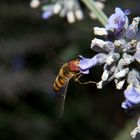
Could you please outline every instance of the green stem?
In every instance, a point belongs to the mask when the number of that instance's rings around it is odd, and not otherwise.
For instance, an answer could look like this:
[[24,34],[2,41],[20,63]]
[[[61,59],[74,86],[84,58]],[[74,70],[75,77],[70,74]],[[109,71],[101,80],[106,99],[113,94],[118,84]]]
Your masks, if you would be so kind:
[[89,10],[95,14],[97,18],[101,23],[101,24],[105,26],[107,24],[108,18],[104,12],[98,8],[97,8],[95,3],[94,0],[81,0],[88,8]]

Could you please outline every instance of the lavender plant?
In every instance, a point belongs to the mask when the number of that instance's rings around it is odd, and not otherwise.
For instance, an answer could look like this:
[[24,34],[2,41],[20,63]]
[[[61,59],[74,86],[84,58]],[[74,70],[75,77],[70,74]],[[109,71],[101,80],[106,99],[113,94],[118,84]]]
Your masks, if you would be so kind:
[[[122,89],[125,82],[127,83],[127,87],[124,91],[124,95],[125,99],[121,106],[124,109],[129,111],[134,108],[136,109],[137,107],[140,103],[140,75],[139,71],[140,55],[140,42],[135,39],[136,34],[138,30],[138,26],[140,19],[140,17],[137,17],[133,18],[133,20],[131,24],[129,24],[127,15],[129,15],[131,11],[127,10],[123,11],[119,8],[117,7],[114,14],[113,14],[109,17],[108,22],[103,28],[95,27],[94,28],[94,34],[100,36],[104,36],[104,40],[98,38],[94,38],[91,42],[91,49],[96,52],[97,52],[97,54],[91,58],[86,58],[82,56],[78,56],[80,57],[80,62],[79,66],[82,74],[88,74],[90,69],[95,66],[99,65],[103,65],[103,72],[101,77],[101,81],[99,81],[96,85],[98,89],[102,89],[104,85],[108,84],[110,81],[114,80],[116,87],[116,89]],[[131,134],[133,138],[136,136],[137,132],[140,132],[140,122],[139,124],[140,118],[138,121],[138,126]]]
[[[94,18],[97,18],[104,27],[94,27],[94,34],[100,37],[104,38],[104,40],[99,38],[94,38],[91,42],[91,49],[98,53],[91,58],[86,58],[80,55],[79,54],[80,59],[79,66],[80,72],[83,74],[89,74],[89,70],[95,66],[99,65],[103,65],[103,71],[100,82],[95,83],[98,89],[102,89],[105,85],[114,80],[116,88],[119,90],[124,88],[124,84],[127,83],[127,87],[124,91],[124,95],[125,99],[122,103],[121,107],[128,112],[132,112],[137,109],[140,105],[140,76],[139,72],[140,54],[140,42],[136,39],[136,35],[138,31],[138,26],[140,21],[140,17],[133,18],[132,23],[129,23],[128,15],[131,13],[129,9],[124,11],[118,7],[115,9],[115,13],[110,16],[109,19],[106,16],[102,11],[104,5],[101,1],[87,0],[81,0],[89,10],[90,16]],[[41,4],[43,12],[42,15],[43,18],[46,19],[55,14],[59,15],[61,17],[66,17],[69,23],[73,23],[77,20],[82,20],[84,16],[83,11],[78,0],[54,0],[46,1],[32,0],[30,4],[32,8],[37,8]],[[136,134],[140,132],[140,116],[138,120],[137,126],[131,133],[132,138],[135,138]]]
[[[43,19],[47,19],[53,15],[59,15],[61,17],[66,17],[68,22],[70,23],[74,23],[75,21],[79,21],[83,19],[84,15],[83,9],[82,9],[80,5],[80,1],[76,0],[53,0],[49,1],[49,0],[44,1],[36,0],[32,0],[30,4],[30,5],[32,8],[36,8],[41,5],[42,11],[43,11],[42,16]],[[104,5],[102,1],[86,0],[81,0],[86,6],[87,7],[88,7],[90,11],[89,12],[90,17],[94,19],[97,18],[101,21],[102,24],[106,23],[107,19],[106,15],[102,12],[102,10],[104,7]]]

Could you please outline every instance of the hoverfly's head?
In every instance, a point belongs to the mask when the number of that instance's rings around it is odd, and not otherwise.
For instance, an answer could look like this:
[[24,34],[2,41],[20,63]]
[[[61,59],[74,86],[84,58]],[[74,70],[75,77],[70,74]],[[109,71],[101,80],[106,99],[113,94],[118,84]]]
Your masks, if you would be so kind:
[[71,71],[78,72],[79,72],[79,59],[75,59],[77,60],[72,60],[68,62],[69,67]]

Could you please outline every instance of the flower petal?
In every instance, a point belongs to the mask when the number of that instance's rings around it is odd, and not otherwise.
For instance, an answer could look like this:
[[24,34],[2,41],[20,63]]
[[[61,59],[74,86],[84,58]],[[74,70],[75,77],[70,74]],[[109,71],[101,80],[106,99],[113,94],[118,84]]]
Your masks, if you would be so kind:
[[119,7],[115,8],[115,13],[110,16],[108,22],[109,23],[105,26],[106,30],[111,30],[111,31],[115,30],[116,32],[120,32],[124,27],[126,20],[126,15],[127,15],[131,12],[127,10],[124,12],[119,8],[117,8]]
[[131,86],[130,84],[124,92],[125,98],[129,101],[135,104],[136,104],[140,103],[140,87],[134,87],[131,83]]
[[121,107],[125,109],[126,109],[134,105],[134,104],[129,101],[127,99],[123,102],[122,103]]
[[107,55],[102,53],[98,53],[98,54],[91,58],[86,58],[80,55],[79,54],[80,59],[79,64],[79,68],[82,73],[87,74],[90,72],[86,70],[88,70],[96,65],[101,65],[105,63],[107,58]]
[[42,17],[43,19],[47,19],[54,14],[53,11],[52,7],[48,7],[48,9],[47,9],[42,13]]
[[79,54],[80,59],[79,64],[79,68],[83,71],[85,71],[89,69],[97,64],[97,59],[94,57],[93,56],[90,60],[90,58],[86,58],[80,55]]
[[136,47],[136,51],[134,55],[135,60],[140,63],[140,42],[138,42]]
[[132,12],[128,9],[127,10],[126,9],[124,13],[126,14],[124,15],[128,15]]

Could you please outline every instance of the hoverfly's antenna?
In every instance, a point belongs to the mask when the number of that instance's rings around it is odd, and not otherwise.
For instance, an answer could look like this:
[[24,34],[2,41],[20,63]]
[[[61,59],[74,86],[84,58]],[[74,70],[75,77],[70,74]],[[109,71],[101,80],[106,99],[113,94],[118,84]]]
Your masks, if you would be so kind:
[[75,82],[77,82],[82,85],[91,84],[97,84],[97,82],[93,81],[82,82],[79,80],[82,75],[81,73],[79,76],[75,78]]
[[[49,52],[50,53],[48,54],[53,56],[50,56],[50,60],[55,56],[63,65],[65,63],[63,59],[52,49],[48,47],[47,48]],[[48,55],[47,57],[49,58]]]
[[60,108],[60,112],[59,117],[62,118],[64,110],[65,102],[67,90],[69,82],[69,79],[66,83],[65,88],[65,90],[63,94],[61,94],[62,100]]

